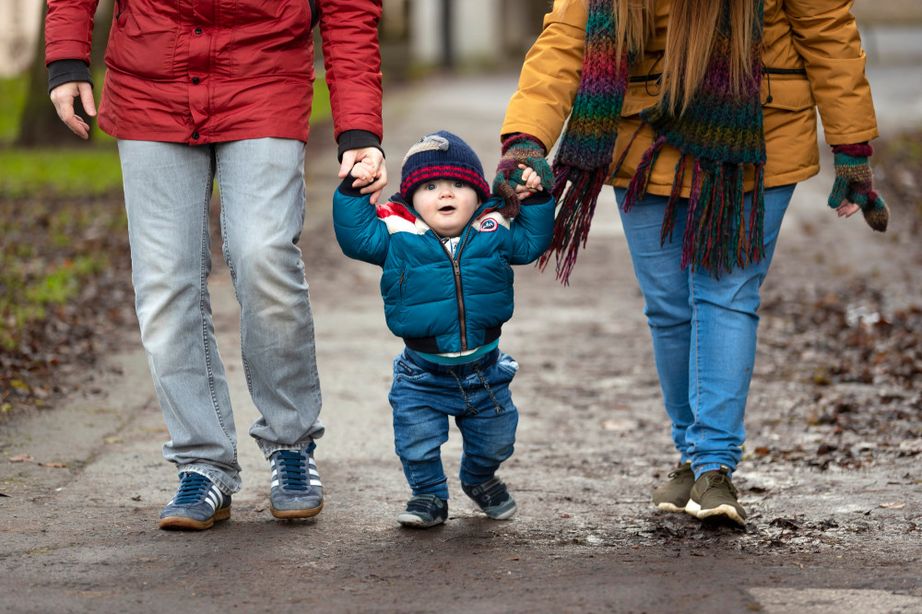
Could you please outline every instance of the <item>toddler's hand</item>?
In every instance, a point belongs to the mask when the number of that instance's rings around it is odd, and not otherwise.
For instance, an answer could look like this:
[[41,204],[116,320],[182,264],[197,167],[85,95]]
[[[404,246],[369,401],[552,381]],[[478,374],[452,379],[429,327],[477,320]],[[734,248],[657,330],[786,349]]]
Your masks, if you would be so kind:
[[544,190],[541,177],[536,170],[523,164],[519,164],[518,168],[522,171],[521,176],[521,184],[517,184],[515,188],[516,194],[520,201],[525,199],[540,191]]
[[358,187],[370,184],[375,178],[375,164],[370,158],[366,157],[354,164],[350,172],[350,176],[354,177],[357,180],[353,183],[353,187]]

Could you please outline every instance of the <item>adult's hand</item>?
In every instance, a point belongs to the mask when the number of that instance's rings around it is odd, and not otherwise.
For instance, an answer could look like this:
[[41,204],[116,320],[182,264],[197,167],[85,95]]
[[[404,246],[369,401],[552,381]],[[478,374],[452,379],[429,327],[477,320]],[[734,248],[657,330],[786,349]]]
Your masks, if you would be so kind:
[[65,83],[53,89],[50,93],[51,100],[59,117],[72,132],[84,140],[89,138],[89,126],[85,120],[74,112],[74,99],[79,97],[86,114],[92,117],[96,116],[96,109],[91,84],[87,82],[78,82],[74,81]]
[[836,211],[839,217],[851,217],[858,209],[862,211],[865,220],[872,229],[881,232],[885,231],[888,225],[890,213],[885,201],[874,188],[872,171],[868,160],[874,151],[868,142],[855,144],[833,146],[835,173],[836,177],[827,204]]
[[846,199],[842,201],[842,202],[835,210],[839,218],[840,217],[850,217],[859,211],[860,207],[856,204],[851,202]]
[[387,175],[384,155],[381,150],[376,147],[367,147],[348,150],[343,153],[341,166],[338,174],[339,178],[344,178],[351,173],[356,164],[361,164],[364,172],[355,174],[358,178],[353,182],[352,187],[356,188],[361,187],[361,194],[371,194],[370,199],[372,204],[376,204],[387,181]]

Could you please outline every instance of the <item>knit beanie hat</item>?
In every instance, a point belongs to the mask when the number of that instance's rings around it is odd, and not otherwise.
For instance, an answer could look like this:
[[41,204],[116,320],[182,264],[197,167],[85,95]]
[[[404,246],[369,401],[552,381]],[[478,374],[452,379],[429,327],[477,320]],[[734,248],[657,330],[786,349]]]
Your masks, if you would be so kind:
[[481,201],[486,201],[490,195],[490,188],[485,178],[481,162],[475,152],[459,137],[447,131],[439,131],[425,136],[408,150],[402,164],[400,194],[409,204],[416,189],[425,182],[440,179],[454,179],[464,182],[476,191]]

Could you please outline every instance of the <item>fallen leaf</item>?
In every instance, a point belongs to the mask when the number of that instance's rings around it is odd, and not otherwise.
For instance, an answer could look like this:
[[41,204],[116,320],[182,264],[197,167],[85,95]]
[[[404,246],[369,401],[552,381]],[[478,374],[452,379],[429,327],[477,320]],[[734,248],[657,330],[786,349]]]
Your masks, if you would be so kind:
[[64,463],[54,462],[50,462],[46,463],[42,462],[37,465],[50,468],[66,468],[69,466]]
[[897,510],[902,509],[906,506],[904,502],[887,502],[879,504],[879,507],[885,509],[890,509]]
[[141,497],[140,495],[136,495],[131,497],[131,500],[134,501],[138,502],[141,501]]
[[18,379],[13,379],[9,381],[11,387],[19,391],[23,391],[24,392],[29,390],[29,385],[23,381]]
[[31,462],[34,460],[32,456],[28,454],[21,454],[9,458],[9,461],[13,463]]
[[122,443],[122,439],[120,437],[116,436],[108,436],[104,438],[104,443],[109,444],[115,444]]

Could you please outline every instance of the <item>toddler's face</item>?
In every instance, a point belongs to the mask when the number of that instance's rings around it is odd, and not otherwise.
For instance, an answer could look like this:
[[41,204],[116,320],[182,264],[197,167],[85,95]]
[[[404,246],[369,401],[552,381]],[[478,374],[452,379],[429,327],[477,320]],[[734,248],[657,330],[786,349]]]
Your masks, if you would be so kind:
[[459,235],[480,203],[478,196],[475,190],[463,182],[452,179],[439,179],[425,182],[413,192],[412,202],[413,206],[429,227],[442,237],[454,237]]

